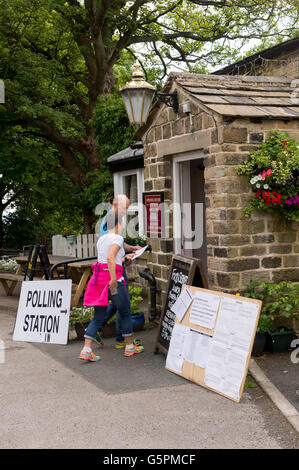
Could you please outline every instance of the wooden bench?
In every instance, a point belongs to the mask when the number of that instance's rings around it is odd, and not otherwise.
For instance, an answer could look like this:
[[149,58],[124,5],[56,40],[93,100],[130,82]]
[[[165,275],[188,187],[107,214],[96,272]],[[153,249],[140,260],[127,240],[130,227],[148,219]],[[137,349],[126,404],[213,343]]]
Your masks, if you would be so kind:
[[[0,272],[0,281],[3,286],[4,289],[7,296],[8,296],[12,295],[15,288],[18,282],[23,282],[24,280],[24,275],[7,272],[8,273]],[[72,291],[75,292],[78,286],[77,284],[72,284]],[[39,281],[43,279],[40,277],[34,277],[33,280],[35,281]]]
[[12,295],[15,288],[18,282],[23,282],[24,280],[24,275],[12,273],[6,272],[8,273],[1,272],[0,275],[0,281],[3,286],[4,289],[7,296]]

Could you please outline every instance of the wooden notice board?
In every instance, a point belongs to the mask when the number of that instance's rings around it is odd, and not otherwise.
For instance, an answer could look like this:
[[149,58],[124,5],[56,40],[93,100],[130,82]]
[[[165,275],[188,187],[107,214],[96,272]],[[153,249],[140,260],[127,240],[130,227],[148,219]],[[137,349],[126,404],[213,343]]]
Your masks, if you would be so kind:
[[[191,322],[190,317],[192,309],[193,300],[181,322],[175,316],[175,328],[182,331],[183,344],[182,353],[178,363],[182,365],[181,372],[168,368],[168,361],[173,345],[171,341],[166,362],[166,369],[202,386],[222,395],[236,402],[240,402],[243,392],[253,345],[262,304],[260,300],[243,297],[191,286],[183,285],[182,291],[187,287],[189,291],[193,296],[198,292],[213,294],[216,301],[218,296],[220,301],[218,306],[214,328],[210,329]],[[196,357],[196,350],[200,354],[201,348],[196,345],[198,337],[200,344],[202,339],[209,345],[206,351],[205,368],[195,364],[202,361],[201,357]],[[207,385],[207,379],[213,382],[214,366],[213,360],[219,360],[218,369],[222,371],[218,377],[214,374],[214,383],[220,383],[215,387]],[[222,393],[224,389],[233,391],[228,393]],[[175,341],[175,330],[173,330],[173,341]],[[246,341],[240,333],[247,335]],[[249,319],[249,329],[246,323]],[[175,355],[179,349],[174,349]],[[223,329],[225,324],[228,330]],[[192,355],[192,363],[189,356]],[[195,341],[191,342],[193,337]]]
[[206,288],[208,287],[201,261],[199,259],[177,255],[173,255],[168,282],[167,293],[161,315],[157,338],[155,348],[155,353],[160,351],[167,354],[173,326],[174,325],[175,315],[170,309],[180,294],[182,286],[185,284]]

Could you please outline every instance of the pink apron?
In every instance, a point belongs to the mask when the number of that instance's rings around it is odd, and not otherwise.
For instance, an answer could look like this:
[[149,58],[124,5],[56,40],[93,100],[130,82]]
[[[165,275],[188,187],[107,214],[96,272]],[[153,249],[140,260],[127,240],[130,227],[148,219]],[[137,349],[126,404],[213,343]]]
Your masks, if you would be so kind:
[[[108,306],[109,284],[111,279],[107,264],[103,263],[96,263],[91,266],[94,272],[87,286],[84,296],[84,306]],[[116,278],[118,279],[122,277],[124,271],[122,265],[116,265]]]

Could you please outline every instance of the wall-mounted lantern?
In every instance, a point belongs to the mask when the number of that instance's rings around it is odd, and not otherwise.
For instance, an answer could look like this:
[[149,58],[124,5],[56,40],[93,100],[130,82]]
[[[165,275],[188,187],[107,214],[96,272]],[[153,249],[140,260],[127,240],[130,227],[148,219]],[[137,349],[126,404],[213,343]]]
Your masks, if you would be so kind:
[[175,113],[178,113],[178,98],[176,90],[175,92],[169,94],[156,91],[156,87],[148,83],[144,79],[144,75],[137,60],[134,65],[135,69],[132,75],[132,80],[119,90],[123,98],[126,109],[131,124],[143,124],[146,122],[151,105],[154,99],[160,99],[165,104],[172,107]]

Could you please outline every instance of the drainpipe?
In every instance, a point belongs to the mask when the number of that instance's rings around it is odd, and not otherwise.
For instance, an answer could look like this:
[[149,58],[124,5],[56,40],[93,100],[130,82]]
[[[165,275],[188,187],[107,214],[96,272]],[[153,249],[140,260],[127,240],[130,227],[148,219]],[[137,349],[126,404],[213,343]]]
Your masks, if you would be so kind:
[[139,271],[139,275],[143,278],[149,282],[150,288],[150,315],[149,320],[152,321],[154,320],[157,314],[156,307],[156,294],[158,291],[156,284],[156,280],[154,276],[150,271],[148,267],[143,270]]

